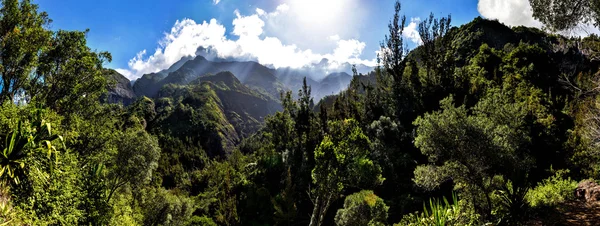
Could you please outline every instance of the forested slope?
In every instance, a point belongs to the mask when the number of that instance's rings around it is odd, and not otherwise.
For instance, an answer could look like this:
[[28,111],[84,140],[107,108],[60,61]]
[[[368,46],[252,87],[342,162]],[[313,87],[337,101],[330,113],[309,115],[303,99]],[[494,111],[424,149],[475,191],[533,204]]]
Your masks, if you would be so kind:
[[[184,59],[168,70],[146,75],[132,86],[121,76],[103,66],[112,59],[109,53],[93,51],[87,46],[85,32],[47,30],[48,16],[28,1],[2,0],[0,12],[0,137],[0,224],[15,225],[485,225],[520,225],[535,221],[550,211],[573,200],[578,181],[586,179],[600,179],[598,84],[600,38],[593,35],[583,39],[565,37],[526,27],[508,27],[498,22],[479,18],[459,27],[451,27],[451,17],[429,18],[421,23],[419,32],[424,44],[410,51],[403,48],[402,30],[405,26],[398,1],[382,49],[379,66],[372,73],[353,75],[346,90],[315,103],[310,85],[317,82],[304,78],[299,92],[286,91],[278,80],[285,77],[285,83],[302,80],[284,76],[254,62],[210,62],[202,57]],[[324,81],[334,84],[345,82],[346,74],[335,74]],[[280,100],[273,98],[281,90]]]

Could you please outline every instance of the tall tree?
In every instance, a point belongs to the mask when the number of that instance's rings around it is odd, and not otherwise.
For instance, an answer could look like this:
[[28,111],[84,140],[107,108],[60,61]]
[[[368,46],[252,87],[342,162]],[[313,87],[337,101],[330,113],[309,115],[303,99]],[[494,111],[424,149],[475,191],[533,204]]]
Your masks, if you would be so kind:
[[600,1],[596,0],[529,0],[533,10],[533,17],[541,21],[548,28],[553,31],[560,31],[574,28],[583,23],[588,23],[592,22],[596,27],[600,26]]
[[[390,101],[392,103],[383,103],[394,109],[394,113],[397,117],[401,117],[405,111],[411,111],[411,109],[406,107],[408,102],[403,79],[403,74],[405,66],[405,59],[406,51],[403,40],[403,31],[406,24],[406,16],[400,16],[401,9],[401,5],[399,1],[396,1],[394,6],[395,12],[392,20],[388,25],[389,35],[385,36],[384,40],[381,44],[382,51],[379,56],[384,70],[380,71],[377,82],[383,85],[389,85],[392,87],[381,87],[380,91],[383,92],[387,91],[392,93]],[[388,96],[388,94],[382,94],[382,96]]]
[[103,74],[107,73],[103,68],[104,62],[112,60],[110,54],[106,52],[94,52],[86,45],[86,32],[76,31],[61,31],[53,32],[47,28],[51,22],[46,12],[38,12],[38,6],[27,0],[2,0],[0,7],[0,73],[1,77],[0,86],[0,102],[9,101],[11,102],[37,100],[61,114],[75,114],[90,111],[107,87],[107,82]]
[[0,102],[8,101],[15,102],[17,97],[21,98],[25,96],[25,91],[28,87],[31,75],[39,65],[40,54],[45,51],[48,47],[52,32],[46,29],[51,21],[45,12],[38,12],[38,5],[31,4],[29,0],[3,0],[0,4],[0,74],[1,78],[0,85]]
[[418,126],[415,144],[429,159],[430,164],[417,167],[415,171],[415,182],[424,188],[433,189],[446,180],[452,179],[458,188],[470,197],[484,215],[491,216],[493,204],[491,198],[491,192],[499,188],[491,183],[495,177],[503,178],[511,181],[511,185],[504,187],[507,192],[518,191],[525,191],[519,188],[527,187],[527,175],[533,163],[528,150],[530,139],[525,126],[525,118],[528,113],[525,103],[512,103],[501,92],[494,92],[472,109],[473,114],[469,115],[466,106],[454,107],[452,98],[446,98],[441,103],[443,111],[428,113],[417,119],[414,124]]
[[85,113],[86,110],[93,110],[101,95],[106,91],[107,81],[103,74],[108,72],[103,69],[103,64],[111,59],[111,55],[106,52],[96,53],[89,48],[86,43],[86,35],[88,31],[83,32],[79,31],[61,31],[55,33],[46,51],[40,56],[39,65],[31,82],[31,87],[28,93],[32,98],[40,100],[48,106],[60,113]]
[[370,152],[370,141],[360,128],[358,122],[352,119],[348,119],[342,121],[330,122],[329,128],[331,128],[330,134],[325,137],[315,151],[315,166],[312,172],[313,184],[316,186],[312,193],[313,209],[310,222],[310,226],[315,226],[322,225],[326,214],[330,206],[334,202],[342,195],[345,188],[349,187],[365,189],[371,188],[382,183],[384,179],[381,175],[381,168],[368,157]]
[[107,165],[110,169],[109,177],[110,181],[108,186],[109,190],[108,200],[110,200],[116,190],[127,184],[137,189],[151,180],[153,172],[158,166],[158,162],[160,155],[160,150],[158,142],[156,138],[145,131],[138,128],[133,129],[128,129],[123,135],[119,143],[118,153],[113,158]]

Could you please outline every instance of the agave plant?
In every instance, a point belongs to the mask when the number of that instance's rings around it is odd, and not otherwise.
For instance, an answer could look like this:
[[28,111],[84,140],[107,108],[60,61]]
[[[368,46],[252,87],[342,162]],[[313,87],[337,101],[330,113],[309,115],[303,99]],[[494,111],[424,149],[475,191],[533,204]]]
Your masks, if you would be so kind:
[[394,225],[411,226],[438,226],[469,225],[481,225],[477,223],[479,216],[473,212],[471,212],[460,205],[457,195],[453,192],[452,197],[452,202],[450,202],[444,196],[442,200],[438,199],[430,199],[428,207],[424,202],[423,207],[424,211],[422,212],[412,213],[404,216],[401,222]]
[[51,124],[42,119],[40,113],[29,123],[23,123],[20,119],[12,132],[7,135],[4,144],[0,144],[0,150],[3,150],[0,154],[0,181],[19,184],[21,179],[20,178],[24,173],[26,158],[37,152],[42,152],[50,158],[54,155],[56,160],[56,147],[52,145],[52,141],[59,139],[62,143],[63,137],[56,135],[52,135]]
[[459,207],[458,204],[458,199],[455,193],[453,192],[452,197],[453,202],[450,204],[446,197],[443,197],[443,202],[438,199],[429,199],[429,209],[424,205],[424,210],[425,216],[429,216],[429,217],[433,218],[434,225],[439,226],[445,226],[452,217],[455,211],[457,211]]

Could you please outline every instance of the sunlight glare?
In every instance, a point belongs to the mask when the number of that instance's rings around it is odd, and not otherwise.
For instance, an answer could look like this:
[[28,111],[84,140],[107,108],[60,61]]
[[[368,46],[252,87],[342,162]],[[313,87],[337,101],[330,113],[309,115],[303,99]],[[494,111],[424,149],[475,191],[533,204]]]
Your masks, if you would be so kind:
[[338,24],[344,15],[347,9],[348,3],[354,0],[291,0],[291,10],[294,10],[298,17],[299,22],[302,22],[302,25],[312,27],[316,26],[320,26],[324,29],[330,28]]

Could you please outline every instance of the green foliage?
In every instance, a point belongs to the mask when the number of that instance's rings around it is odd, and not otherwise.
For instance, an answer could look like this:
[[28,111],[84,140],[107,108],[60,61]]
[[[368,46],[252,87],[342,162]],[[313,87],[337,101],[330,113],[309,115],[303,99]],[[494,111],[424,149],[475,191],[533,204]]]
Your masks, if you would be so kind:
[[[32,157],[42,154],[46,154],[48,158],[56,157],[57,148],[51,142],[62,141],[62,136],[52,135],[51,124],[42,119],[42,111],[33,112],[34,116],[33,120],[24,122],[16,118],[17,124],[12,133],[6,134],[6,142],[1,146],[2,152],[0,156],[0,179],[3,184],[8,183],[18,185],[20,181],[20,177],[27,173],[25,167],[27,161],[31,160]],[[38,161],[29,163],[36,164],[27,168],[36,169]]]
[[240,223],[239,211],[237,207],[240,198],[235,192],[247,185],[247,171],[252,164],[248,162],[246,158],[239,152],[235,152],[225,161],[221,162],[214,160],[209,163],[206,168],[201,171],[200,178],[201,182],[207,185],[205,190],[198,195],[199,200],[198,207],[202,214],[212,217],[215,222],[220,225],[236,225]]
[[429,226],[433,225],[437,226],[466,225],[479,225],[479,216],[473,211],[472,207],[470,207],[462,200],[459,201],[457,195],[453,194],[451,204],[444,196],[442,202],[438,199],[430,199],[428,205],[423,204],[423,212],[412,213],[406,216],[398,223],[393,225],[404,226]]
[[190,225],[192,215],[195,210],[195,204],[193,199],[184,194],[176,194],[161,188],[152,188],[148,189],[145,189],[141,195],[140,205],[144,213],[145,218],[142,225]]
[[522,105],[515,103],[508,103],[504,102],[502,95],[491,95],[489,99],[481,102],[473,110],[475,114],[469,115],[465,106],[457,107],[452,106],[452,98],[445,99],[441,103],[443,111],[428,114],[422,118],[418,118],[414,123],[418,126],[415,144],[429,159],[432,165],[418,167],[415,171],[415,183],[430,190],[434,189],[447,179],[452,178],[456,184],[456,189],[465,188],[464,192],[470,193],[469,197],[474,201],[480,197],[485,198],[475,203],[484,203],[479,208],[485,213],[492,213],[492,204],[489,195],[495,188],[487,182],[497,174],[511,176],[520,181],[524,181],[520,176],[526,173],[531,164],[524,148],[530,142],[527,134],[522,130],[524,114]]
[[364,190],[348,196],[344,202],[344,208],[338,210],[335,219],[336,225],[357,225],[355,226],[364,225],[374,226],[377,225],[385,225],[388,208],[384,201],[373,193],[373,191],[368,190]]
[[100,96],[106,92],[107,82],[104,74],[108,72],[103,69],[104,62],[112,60],[110,54],[106,52],[97,53],[92,51],[86,44],[86,36],[87,32],[75,31],[61,31],[56,32],[49,43],[48,49],[40,57],[39,66],[36,71],[37,76],[32,82],[32,88],[28,94],[35,100],[45,103],[50,108],[64,115],[81,115],[85,117],[89,117],[97,107]]
[[[571,170],[576,178],[599,175],[597,90],[594,76],[598,73],[598,37],[571,39],[524,27],[509,28],[498,22],[479,18],[458,28],[450,27],[450,16],[437,19],[431,16],[418,26],[424,44],[409,53],[404,47],[402,32],[406,22],[398,2],[379,56],[379,67],[367,75],[355,73],[348,90],[320,101],[317,112],[306,78],[297,93],[283,92],[279,103],[269,96],[283,89],[267,68],[248,61],[253,68],[243,84],[230,72],[204,75],[187,63],[165,83],[161,83],[164,73],[146,75],[136,83],[135,88],[147,88],[153,98],[141,97],[129,106],[100,104],[113,72],[102,67],[111,55],[92,51],[86,44],[86,31],[49,31],[49,18],[28,0],[2,0],[0,12],[0,135],[0,146],[0,224],[39,225],[382,225],[397,222],[401,225],[478,225],[481,220],[519,225],[528,215],[528,207],[553,207],[571,199],[575,182],[560,172],[549,178],[546,170],[554,166]],[[457,191],[452,201],[431,198]],[[427,199],[422,213],[403,214],[414,212],[422,201]],[[587,13],[597,6],[581,0]],[[572,20],[558,21],[554,18],[544,23],[560,22],[569,27]],[[564,3],[551,0],[552,12]],[[548,11],[535,16],[563,15]],[[575,19],[595,17],[572,14]]]
[[[84,212],[80,209],[81,201],[84,197],[81,189],[81,175],[79,172],[78,161],[75,155],[67,151],[60,154],[58,161],[45,161],[42,168],[28,170],[27,177],[27,181],[20,186],[12,188],[13,194],[13,199],[16,205],[24,214],[27,224],[49,224],[72,225],[77,224],[84,217]],[[42,160],[41,156],[37,156],[37,160],[28,161],[27,164],[31,164],[35,161]]]
[[110,200],[114,192],[122,186],[127,184],[135,188],[139,188],[147,183],[151,180],[153,172],[157,168],[160,155],[160,150],[157,139],[143,130],[135,128],[126,130],[120,139],[118,152],[112,161],[108,162],[106,166],[110,168],[108,187],[111,191],[106,199]]
[[569,177],[565,179],[565,175],[569,171],[561,171],[559,170],[552,176],[546,179],[545,179],[527,193],[526,198],[527,202],[533,207],[554,207],[560,204],[570,200],[574,200],[574,192],[577,187],[577,182],[573,180]]
[[0,5],[0,41],[0,72],[1,78],[0,85],[1,89],[0,94],[0,103],[18,101],[17,97],[30,87],[30,82],[35,82],[35,79],[30,79],[30,75],[35,73],[35,68],[39,66],[38,62],[40,57],[40,53],[46,50],[52,34],[53,33],[45,28],[51,22],[46,12],[38,12],[38,6],[29,1],[11,0],[3,0]]
[[590,0],[553,0],[549,1],[535,0],[530,0],[533,11],[533,17],[539,20],[550,29],[554,31],[558,31],[572,29],[583,23],[593,22],[597,26],[599,25],[598,20],[600,9],[600,4],[598,1]]
[[328,127],[331,128],[330,135],[326,135],[321,143],[315,151],[315,167],[312,172],[313,183],[316,187],[313,192],[315,196],[313,214],[311,218],[311,222],[317,225],[322,224],[323,218],[332,202],[336,200],[345,188],[350,187],[368,189],[381,184],[385,180],[381,175],[381,168],[369,158],[370,141],[360,128],[355,120],[348,119],[343,121],[331,122]]
[[80,114],[87,116],[92,112],[98,104],[98,99],[105,90],[107,83],[104,75],[103,62],[112,60],[110,54],[105,52],[99,53],[93,52],[86,44],[86,32],[74,31],[61,31],[53,32],[47,28],[51,22],[46,12],[38,12],[38,6],[29,1],[5,0],[1,2],[0,17],[0,34],[2,38],[0,44],[0,74],[2,78],[0,82],[0,102],[27,102],[35,100],[66,116]]

